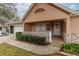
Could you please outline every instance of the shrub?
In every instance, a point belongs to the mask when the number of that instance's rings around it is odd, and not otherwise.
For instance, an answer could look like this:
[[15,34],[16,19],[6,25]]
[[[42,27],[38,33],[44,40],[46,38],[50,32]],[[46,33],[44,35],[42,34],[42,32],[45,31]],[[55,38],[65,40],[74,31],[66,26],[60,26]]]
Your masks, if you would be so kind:
[[45,42],[45,38],[44,37],[32,36],[30,37],[30,41],[31,41],[38,44],[43,44]]
[[23,39],[22,38],[22,32],[16,32],[16,36],[17,40]]
[[20,34],[18,35],[17,33],[16,37],[18,41],[19,40],[27,42],[33,43],[41,45],[44,44],[46,39],[45,38],[45,37],[34,36],[26,34],[24,35]]
[[71,44],[67,43],[69,44],[64,44],[63,46],[63,50],[66,52],[75,54],[79,55],[79,44]]

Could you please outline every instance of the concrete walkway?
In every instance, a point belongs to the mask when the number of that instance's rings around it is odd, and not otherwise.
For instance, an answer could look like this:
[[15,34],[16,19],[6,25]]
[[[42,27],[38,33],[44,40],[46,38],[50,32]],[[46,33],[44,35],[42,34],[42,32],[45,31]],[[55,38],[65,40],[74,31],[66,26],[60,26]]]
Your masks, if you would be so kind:
[[51,54],[59,51],[60,49],[60,48],[52,45],[52,44],[45,46],[40,46],[27,43],[19,41],[17,41],[10,38],[12,37],[8,36],[3,36],[5,37],[0,37],[0,43],[4,43],[4,42],[14,46],[28,51],[39,54]]

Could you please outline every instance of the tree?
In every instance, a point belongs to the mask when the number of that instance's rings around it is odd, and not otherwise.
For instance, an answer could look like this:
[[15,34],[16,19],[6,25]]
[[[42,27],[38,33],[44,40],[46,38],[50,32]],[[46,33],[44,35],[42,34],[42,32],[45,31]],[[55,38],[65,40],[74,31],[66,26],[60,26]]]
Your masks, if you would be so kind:
[[17,11],[15,7],[16,4],[10,3],[1,3],[0,6],[0,15],[1,17],[5,17],[9,19],[10,21],[10,19],[14,19],[16,16],[16,11]]

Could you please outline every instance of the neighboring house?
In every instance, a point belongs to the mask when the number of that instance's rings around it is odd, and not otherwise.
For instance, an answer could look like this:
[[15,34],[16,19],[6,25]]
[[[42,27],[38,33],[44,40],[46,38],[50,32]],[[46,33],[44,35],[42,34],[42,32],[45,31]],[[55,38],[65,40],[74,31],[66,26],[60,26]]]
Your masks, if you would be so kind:
[[0,21],[0,35],[9,34],[17,35],[16,34],[16,32],[23,32],[24,31],[23,26],[23,22],[21,21],[17,21],[9,20],[5,18],[2,18],[1,16]]
[[53,39],[54,41],[53,37],[59,37],[64,40],[64,41],[69,42],[79,43],[79,25],[78,27],[79,23],[79,14],[76,12],[72,10],[61,5],[56,3],[57,4],[53,3],[34,3],[36,4],[32,4],[29,9],[27,13],[26,14],[23,19],[24,21],[24,29],[25,33],[28,33],[33,35],[37,35],[41,36],[39,35],[44,36],[45,34],[45,38],[47,35],[49,39],[46,41],[51,42],[52,42]]
[[17,35],[16,34],[16,32],[23,32],[24,31],[23,26],[23,25],[22,21],[17,21],[13,22],[15,21],[11,21],[5,24],[6,29],[6,33],[11,34]]
[[3,35],[1,34],[5,32],[5,28],[4,27],[5,23],[9,22],[8,21],[6,18],[0,17],[0,35]]

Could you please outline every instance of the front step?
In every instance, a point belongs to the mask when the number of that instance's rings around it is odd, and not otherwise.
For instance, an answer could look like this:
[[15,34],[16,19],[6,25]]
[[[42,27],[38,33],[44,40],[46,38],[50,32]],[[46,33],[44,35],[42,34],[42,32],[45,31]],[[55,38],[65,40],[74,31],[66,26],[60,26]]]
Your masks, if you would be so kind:
[[62,47],[60,46],[64,43],[64,39],[60,36],[53,36],[52,39],[52,44],[53,46]]
[[51,37],[54,39],[62,39],[64,37],[55,35]]

